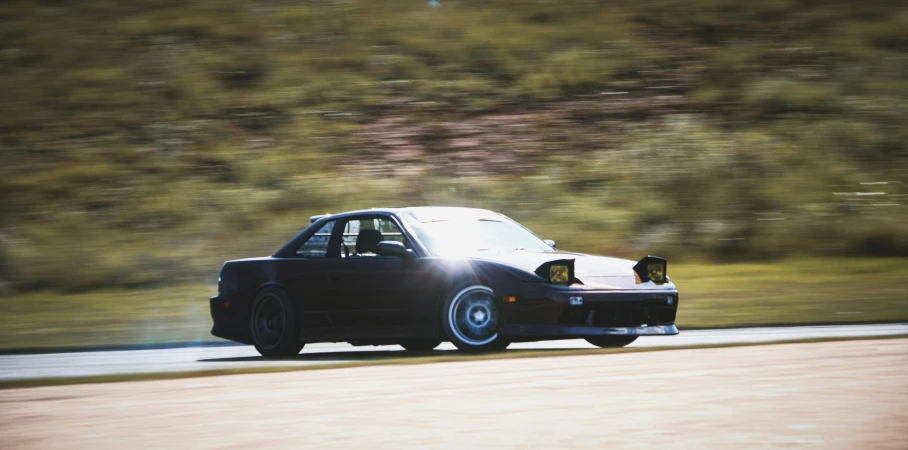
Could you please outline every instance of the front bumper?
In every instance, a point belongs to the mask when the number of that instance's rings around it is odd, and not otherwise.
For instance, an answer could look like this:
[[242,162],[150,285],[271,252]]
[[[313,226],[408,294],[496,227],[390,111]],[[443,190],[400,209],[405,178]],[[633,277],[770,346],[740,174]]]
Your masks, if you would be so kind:
[[639,336],[656,335],[674,335],[679,333],[675,321],[679,299],[677,291],[674,287],[659,289],[617,290],[599,290],[538,284],[524,287],[513,302],[504,301],[499,304],[500,335],[514,341],[568,338],[580,338],[588,336],[619,335]]

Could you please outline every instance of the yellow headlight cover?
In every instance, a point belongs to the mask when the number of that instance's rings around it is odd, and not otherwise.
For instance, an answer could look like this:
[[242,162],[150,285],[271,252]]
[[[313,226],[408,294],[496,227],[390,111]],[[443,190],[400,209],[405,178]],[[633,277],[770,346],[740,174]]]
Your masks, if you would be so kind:
[[555,283],[569,283],[569,269],[567,265],[551,265],[550,268],[550,282]]
[[665,280],[665,268],[663,264],[657,263],[651,263],[647,265],[648,278],[655,283],[663,283]]

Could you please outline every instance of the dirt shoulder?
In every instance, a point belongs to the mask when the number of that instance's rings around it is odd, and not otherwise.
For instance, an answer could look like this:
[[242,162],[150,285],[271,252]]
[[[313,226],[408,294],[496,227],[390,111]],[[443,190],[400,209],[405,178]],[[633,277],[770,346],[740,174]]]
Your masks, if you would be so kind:
[[454,448],[523,447],[639,448],[643,447],[698,448],[820,447],[825,448],[907,448],[908,436],[908,338],[598,355],[367,367],[346,369],[0,390],[0,442],[4,448],[135,448],[282,447],[315,448],[447,447]]

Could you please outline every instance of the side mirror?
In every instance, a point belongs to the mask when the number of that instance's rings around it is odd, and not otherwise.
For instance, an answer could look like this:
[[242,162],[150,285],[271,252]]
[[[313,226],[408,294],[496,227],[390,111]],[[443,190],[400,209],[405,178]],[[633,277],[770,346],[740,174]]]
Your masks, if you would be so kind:
[[543,241],[545,242],[545,243],[554,249],[556,248],[556,242],[553,240],[548,239]]
[[411,259],[415,257],[413,251],[406,248],[403,243],[395,241],[382,241],[377,244],[376,254],[383,256],[393,256],[407,259]]

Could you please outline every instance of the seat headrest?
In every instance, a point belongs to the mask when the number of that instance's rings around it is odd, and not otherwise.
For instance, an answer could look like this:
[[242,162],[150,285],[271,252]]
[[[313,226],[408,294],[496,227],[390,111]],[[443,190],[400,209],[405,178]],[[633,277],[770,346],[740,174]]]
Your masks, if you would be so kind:
[[377,253],[377,247],[378,243],[384,240],[383,236],[380,231],[372,229],[363,229],[358,232],[356,243],[356,254],[363,254],[368,252]]

